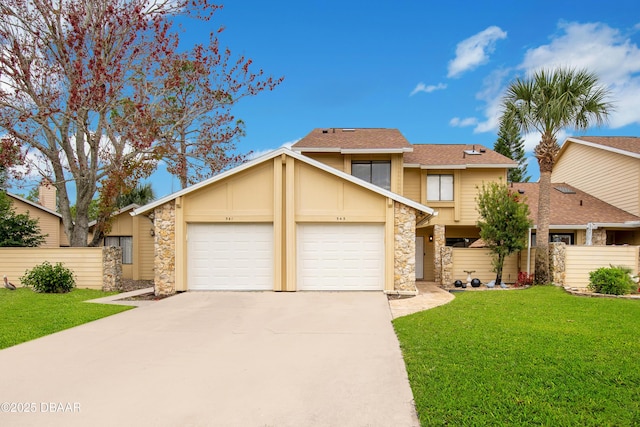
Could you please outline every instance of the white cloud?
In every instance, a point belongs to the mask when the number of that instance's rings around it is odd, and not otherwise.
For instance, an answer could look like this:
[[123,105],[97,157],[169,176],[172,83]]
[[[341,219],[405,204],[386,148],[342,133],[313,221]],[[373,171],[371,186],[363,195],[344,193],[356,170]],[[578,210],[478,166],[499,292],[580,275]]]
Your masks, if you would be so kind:
[[[609,119],[609,128],[617,128],[632,124],[640,124],[640,48],[619,30],[602,23],[574,23],[561,22],[558,26],[561,31],[550,39],[550,43],[527,50],[521,62],[516,69],[521,73],[528,74],[543,69],[550,69],[561,67],[584,68],[597,74],[602,84],[610,89],[615,108]],[[484,80],[483,89],[475,96],[484,102],[484,115],[486,120],[478,122],[474,132],[478,133],[483,132],[497,131],[501,112],[501,101],[509,79],[513,77],[513,70],[496,70]],[[527,136],[525,142],[528,151],[536,145],[539,139]],[[565,136],[559,135],[558,141],[562,140]]]
[[496,41],[507,37],[507,33],[496,26],[491,26],[486,29],[458,43],[456,50],[456,57],[449,62],[447,78],[456,77],[465,72],[473,69],[489,61],[489,54],[495,50]]
[[466,127],[473,126],[477,125],[478,121],[476,117],[470,117],[462,119],[458,117],[454,117],[449,122],[450,126],[455,127]]
[[617,110],[610,116],[610,127],[616,128],[631,124],[640,124],[640,48],[618,30],[603,23],[560,23],[559,27],[564,33],[547,44],[527,51],[520,68],[529,73],[539,70],[565,66],[592,71],[598,75],[603,85],[609,88]]
[[447,88],[447,85],[442,83],[438,83],[437,85],[426,85],[422,82],[421,82],[417,84],[417,85],[410,94],[409,96],[412,96],[420,92],[430,93],[435,91],[438,90],[443,90]]

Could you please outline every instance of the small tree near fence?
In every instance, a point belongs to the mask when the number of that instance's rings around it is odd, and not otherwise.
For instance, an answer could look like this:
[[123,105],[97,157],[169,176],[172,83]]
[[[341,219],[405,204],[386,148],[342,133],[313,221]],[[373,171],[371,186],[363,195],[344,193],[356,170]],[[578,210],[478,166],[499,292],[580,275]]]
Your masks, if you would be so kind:
[[493,254],[493,264],[496,275],[496,284],[500,284],[502,280],[502,272],[505,258],[509,255],[526,247],[526,238],[528,230],[532,225],[529,215],[529,209],[527,204],[523,202],[522,197],[519,193],[512,192],[504,182],[492,182],[487,184],[483,184],[476,199],[479,216],[477,224],[480,229],[480,236],[484,241]]

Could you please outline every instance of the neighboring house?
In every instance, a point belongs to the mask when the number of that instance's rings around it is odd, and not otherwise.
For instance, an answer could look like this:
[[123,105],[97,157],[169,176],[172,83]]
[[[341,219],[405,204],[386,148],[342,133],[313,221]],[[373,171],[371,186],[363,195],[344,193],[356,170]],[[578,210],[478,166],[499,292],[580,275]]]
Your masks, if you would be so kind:
[[397,129],[374,129],[316,129],[293,145],[292,149],[344,172],[359,177],[438,211],[438,216],[418,226],[416,233],[417,256],[416,261],[416,278],[439,282],[441,278],[439,269],[441,248],[445,246],[468,246],[480,237],[476,222],[478,218],[475,198],[482,183],[500,180],[506,182],[508,169],[518,166],[514,161],[481,145],[410,144]]
[[640,217],[640,137],[604,137],[582,136],[569,138],[565,141],[558,155],[551,178],[553,182],[565,182],[610,204]]
[[69,242],[64,231],[62,220],[62,216],[56,211],[56,195],[54,187],[47,187],[41,186],[39,194],[39,203],[32,202],[22,197],[6,192],[7,196],[11,199],[15,212],[19,214],[28,213],[31,218],[37,219],[42,234],[46,235],[45,240],[40,246],[42,248],[53,248],[69,246]]
[[[132,211],[139,205],[133,204],[119,210],[112,215],[109,228],[103,240],[103,246],[116,246],[122,248],[122,278],[136,280],[154,280],[154,228],[153,223],[149,218],[142,216],[131,216]],[[91,231],[96,222],[89,223]]]
[[357,164],[361,172],[368,167],[375,180],[396,172],[396,178],[378,186],[364,181],[324,163],[285,148],[277,150],[188,188],[134,210],[134,215],[153,215],[155,227],[155,285],[157,294],[169,294],[176,291],[197,290],[266,290],[285,291],[308,290],[383,290],[391,292],[415,292],[416,227],[431,220],[434,210],[417,201],[411,200],[382,187],[398,188],[395,179],[402,179],[402,159],[396,157],[379,171],[376,161],[411,148],[408,144],[400,144],[400,152],[378,153],[383,155]]
[[[551,188],[550,242],[563,242],[569,245],[640,245],[640,217],[625,211],[605,202],[566,183],[554,183]],[[530,217],[535,224],[538,209],[539,183],[511,183],[511,188],[524,196],[531,213]],[[535,230],[533,230],[531,246],[535,246]]]

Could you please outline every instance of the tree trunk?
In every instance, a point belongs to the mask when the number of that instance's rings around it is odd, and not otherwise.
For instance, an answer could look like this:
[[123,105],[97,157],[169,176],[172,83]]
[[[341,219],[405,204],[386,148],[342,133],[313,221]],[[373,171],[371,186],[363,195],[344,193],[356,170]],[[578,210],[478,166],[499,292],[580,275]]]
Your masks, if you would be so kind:
[[549,268],[549,240],[550,210],[551,176],[551,170],[543,170],[541,166],[539,185],[538,215],[537,219],[536,242],[535,273],[534,283],[538,285],[543,285],[550,284],[551,280]]
[[497,260],[496,265],[496,275],[495,286],[500,286],[502,282],[502,275],[504,262],[505,258],[505,254],[501,253],[500,253]]

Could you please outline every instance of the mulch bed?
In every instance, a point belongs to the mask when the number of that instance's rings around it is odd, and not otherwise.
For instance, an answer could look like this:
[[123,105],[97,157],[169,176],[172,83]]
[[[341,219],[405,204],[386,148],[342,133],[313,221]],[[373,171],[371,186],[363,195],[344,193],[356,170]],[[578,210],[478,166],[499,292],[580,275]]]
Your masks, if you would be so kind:
[[[122,279],[122,292],[126,292],[153,287],[154,285],[154,280],[140,280]],[[148,293],[121,299],[127,301],[133,301],[148,300],[152,301],[159,300],[166,298],[171,295],[156,296],[153,292]]]

